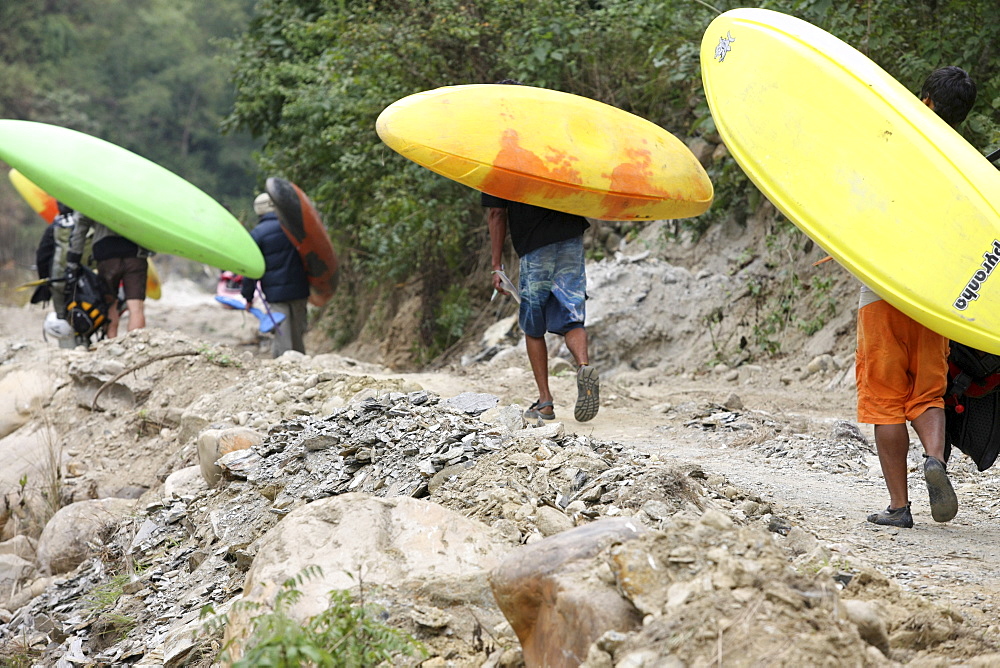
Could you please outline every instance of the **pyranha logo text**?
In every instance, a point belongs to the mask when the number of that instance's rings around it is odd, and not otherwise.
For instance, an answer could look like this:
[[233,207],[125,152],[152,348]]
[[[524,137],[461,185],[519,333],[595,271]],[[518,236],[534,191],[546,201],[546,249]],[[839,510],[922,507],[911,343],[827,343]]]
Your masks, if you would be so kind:
[[731,50],[731,44],[736,40],[732,36],[730,31],[727,31],[727,36],[720,39],[719,43],[715,50],[714,56],[720,63],[723,62],[726,56]]
[[970,302],[979,298],[979,293],[983,285],[1000,262],[1000,240],[994,240],[991,250],[985,253],[981,268],[976,271],[973,276],[968,282],[960,296],[954,301],[953,305],[956,309],[964,311],[968,307]]

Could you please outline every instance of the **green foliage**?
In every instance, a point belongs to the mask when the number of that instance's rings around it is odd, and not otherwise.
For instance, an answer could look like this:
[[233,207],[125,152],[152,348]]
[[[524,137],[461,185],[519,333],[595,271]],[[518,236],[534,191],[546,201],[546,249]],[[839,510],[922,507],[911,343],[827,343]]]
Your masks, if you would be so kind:
[[465,324],[473,313],[469,305],[469,296],[467,287],[453,286],[446,290],[438,307],[436,323],[440,338],[438,342],[442,350],[459,340],[465,332]]
[[234,367],[238,368],[242,367],[242,363],[237,359],[227,353],[221,351],[208,346],[203,346],[198,349],[198,353],[202,355],[209,362],[218,366],[225,367]]
[[805,312],[812,314],[811,318],[797,320],[797,326],[808,335],[814,334],[824,327],[830,317],[836,314],[838,304],[831,291],[834,282],[832,278],[813,275],[806,288],[809,295]]
[[[263,0],[248,32],[231,44],[237,100],[226,124],[264,138],[260,167],[267,173],[282,174],[302,185],[313,197],[341,247],[352,250],[348,270],[362,276],[369,287],[408,280],[432,271],[437,277],[431,289],[445,291],[482,266],[475,259],[486,253],[476,195],[403,159],[381,144],[373,132],[376,117],[386,106],[405,95],[444,85],[489,82],[508,77],[605,101],[657,123],[681,137],[702,136],[719,141],[700,85],[699,44],[705,28],[718,11],[747,5],[737,0],[707,3],[672,0],[645,4],[631,0],[568,0],[554,4],[516,0],[401,0],[394,2]],[[980,83],[980,103],[964,128],[972,143],[985,148],[1000,142],[994,112],[1000,97],[1000,71],[992,54],[998,35],[994,0],[931,0],[911,3],[871,0],[847,3],[828,0],[775,0],[756,4],[803,17],[859,47],[908,86],[917,87],[932,68],[953,62],[969,69]],[[707,167],[716,189],[716,202],[706,216],[681,222],[697,235],[719,220],[734,215],[742,221],[760,205],[761,195],[729,157]],[[437,308],[426,308],[422,345],[436,347],[455,323]]]
[[75,0],[71,2],[0,2],[0,117],[19,118],[57,124],[93,134],[134,151],[185,177],[221,201],[237,203],[252,200],[255,177],[252,156],[254,144],[247,134],[224,138],[218,126],[233,102],[228,72],[215,40],[242,32],[249,21],[254,0],[135,0],[126,4],[95,0]]
[[95,587],[83,597],[84,608],[96,618],[97,627],[102,629],[102,633],[110,633],[119,639],[123,638],[137,625],[136,618],[113,611],[123,593],[123,587],[130,581],[130,576],[126,573],[120,573],[107,581]]
[[[330,591],[330,606],[320,613],[302,622],[292,618],[288,611],[303,596],[298,586],[322,572],[314,565],[284,582],[276,598],[272,611],[255,617],[252,622],[252,633],[242,658],[234,662],[226,647],[220,659],[236,668],[254,668],[258,667],[295,668],[302,666],[353,668],[394,664],[394,660],[403,656],[424,655],[421,645],[408,635],[382,622],[379,609],[360,600],[356,602],[348,591]],[[246,609],[253,610],[260,606],[245,602]]]
[[848,3],[825,0],[799,0],[778,3],[791,13],[822,27],[863,52],[905,86],[916,93],[929,73],[940,66],[956,65],[966,69],[977,83],[979,93],[975,107],[961,130],[971,144],[985,151],[1000,145],[1000,119],[996,113],[1000,106],[1000,62],[997,58],[997,46],[1000,42],[1000,25],[997,21],[997,3],[991,0],[922,0],[902,3],[891,0],[870,0]]
[[[700,37],[717,12],[751,4],[793,14],[824,28],[861,50],[913,91],[933,68],[952,63],[969,69],[980,87],[979,101],[961,131],[982,151],[1000,147],[1000,58],[996,0],[758,0],[695,0],[563,0],[554,3],[517,0],[226,0],[138,0],[128,3],[75,0],[68,2],[0,2],[0,116],[52,122],[95,134],[138,152],[191,180],[240,214],[248,208],[255,179],[276,174],[298,182],[317,204],[343,257],[344,284],[366,292],[419,278],[429,281],[419,346],[431,350],[453,336],[455,313],[470,313],[489,295],[484,227],[476,194],[405,160],[382,144],[374,131],[375,119],[386,106],[404,96],[443,85],[490,82],[508,77],[601,100],[653,121],[684,139],[700,136],[719,142],[701,87],[699,55]],[[730,215],[741,221],[757,209],[762,197],[730,157],[707,166],[717,197],[709,213],[677,224],[697,234]],[[478,279],[482,291],[468,290],[469,308],[441,310],[445,292]],[[37,242],[0,232],[0,260]],[[355,320],[337,328],[341,342],[360,331]],[[260,146],[256,174],[249,155]],[[352,316],[362,317],[364,309],[351,307]]]

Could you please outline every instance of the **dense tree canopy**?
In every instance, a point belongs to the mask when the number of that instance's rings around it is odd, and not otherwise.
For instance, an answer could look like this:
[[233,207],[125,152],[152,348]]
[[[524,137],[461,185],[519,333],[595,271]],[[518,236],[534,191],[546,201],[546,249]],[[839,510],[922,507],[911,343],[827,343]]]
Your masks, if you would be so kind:
[[[374,286],[420,279],[428,292],[423,344],[431,345],[441,330],[454,339],[464,318],[462,281],[485,265],[484,231],[476,194],[407,161],[381,144],[374,130],[375,117],[390,103],[414,92],[452,84],[491,82],[508,77],[601,100],[653,121],[682,138],[714,135],[714,126],[701,90],[698,50],[703,31],[718,12],[749,3],[793,14],[828,30],[863,51],[913,91],[934,67],[955,63],[969,70],[980,85],[980,100],[962,132],[983,151],[1000,146],[1000,24],[996,20],[996,0],[775,0],[753,3],[724,0],[278,0],[136,0],[125,4],[96,0],[25,0],[0,3],[0,116],[52,122],[85,131],[127,147],[183,175],[240,213],[265,176],[280,175],[299,183],[320,207],[346,261],[347,284]],[[736,165],[727,159],[710,167],[718,198],[710,213],[688,223],[704,227],[723,215],[743,216],[760,198]],[[249,162],[253,148],[243,131],[263,142],[256,166]],[[233,36],[223,49],[219,36]]]
[[180,174],[225,203],[241,206],[252,200],[256,174],[252,158],[253,145],[248,136],[223,137],[219,123],[232,107],[231,74],[220,57],[219,38],[236,36],[248,26],[254,0],[135,0],[127,3],[96,0],[21,0],[0,4],[0,117],[41,121],[73,128],[124,146]]
[[[403,159],[381,144],[374,131],[375,118],[388,104],[408,94],[445,85],[490,82],[506,77],[599,99],[656,122],[682,138],[715,132],[701,89],[698,49],[705,28],[718,12],[749,3],[701,0],[563,0],[556,2],[520,0],[261,0],[249,31],[234,44],[237,101],[227,126],[246,129],[263,138],[262,169],[295,180],[313,195],[342,246],[350,249],[356,271],[374,282],[437,275],[442,286],[471,271],[483,257],[481,220],[475,194]],[[971,142],[985,149],[1000,142],[995,113],[1000,104],[999,33],[995,0],[923,0],[905,3],[885,0],[777,0],[755,4],[799,16],[830,31],[864,52],[914,91],[932,68],[953,63],[970,70],[980,85],[979,105],[964,129]],[[700,224],[754,203],[753,188],[730,159],[710,172],[717,187],[717,203]]]

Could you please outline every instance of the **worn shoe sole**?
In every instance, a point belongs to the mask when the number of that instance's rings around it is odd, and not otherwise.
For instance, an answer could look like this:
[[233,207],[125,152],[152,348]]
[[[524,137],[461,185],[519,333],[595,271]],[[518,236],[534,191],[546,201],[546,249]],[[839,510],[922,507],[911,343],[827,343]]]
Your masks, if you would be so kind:
[[943,464],[935,458],[930,457],[925,461],[924,470],[924,476],[929,495],[932,517],[937,522],[948,522],[956,516],[958,508],[957,497]]
[[585,422],[591,420],[597,415],[599,408],[599,374],[595,368],[588,366],[581,366],[578,372],[577,377],[578,398],[575,406],[574,417],[579,422]]

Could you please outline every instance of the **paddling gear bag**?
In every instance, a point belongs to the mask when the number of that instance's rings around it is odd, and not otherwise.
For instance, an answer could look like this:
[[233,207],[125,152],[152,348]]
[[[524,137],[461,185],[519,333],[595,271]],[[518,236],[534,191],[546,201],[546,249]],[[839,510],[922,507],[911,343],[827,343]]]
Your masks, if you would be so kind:
[[109,292],[104,281],[94,271],[82,266],[78,269],[78,275],[74,283],[66,286],[67,319],[78,336],[87,337],[104,328],[108,321],[108,304],[105,297]]
[[946,433],[946,460],[953,445],[970,457],[982,472],[994,464],[1000,451],[1000,355],[986,353],[953,341],[950,343],[948,386],[945,397]]

